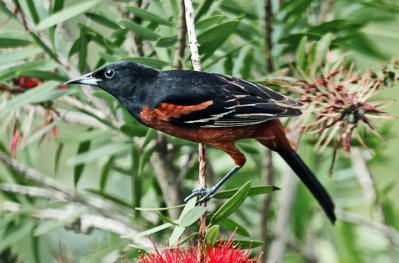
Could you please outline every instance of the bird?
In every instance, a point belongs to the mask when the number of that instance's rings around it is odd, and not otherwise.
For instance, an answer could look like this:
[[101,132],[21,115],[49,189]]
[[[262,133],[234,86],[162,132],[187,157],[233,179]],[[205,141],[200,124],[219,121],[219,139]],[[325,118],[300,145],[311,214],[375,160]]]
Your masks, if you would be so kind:
[[220,74],[188,70],[158,70],[129,60],[125,60],[105,65],[91,72],[66,82],[66,84],[78,84],[95,86],[109,93],[121,103],[135,119],[144,125],[155,129],[175,137],[215,147],[227,153],[233,160],[235,165],[223,178],[212,187],[196,189],[183,201],[196,197],[200,198],[197,203],[207,202],[225,182],[245,165],[246,159],[244,155],[235,145],[238,140],[250,138],[254,139],[271,150],[278,153],[292,169],[313,195],[323,209],[330,221],[334,224],[336,220],[333,201],[325,189],[291,145],[285,134],[284,127],[279,119],[283,117],[291,117],[300,115],[303,103],[281,94],[268,87],[255,83],[230,76]]

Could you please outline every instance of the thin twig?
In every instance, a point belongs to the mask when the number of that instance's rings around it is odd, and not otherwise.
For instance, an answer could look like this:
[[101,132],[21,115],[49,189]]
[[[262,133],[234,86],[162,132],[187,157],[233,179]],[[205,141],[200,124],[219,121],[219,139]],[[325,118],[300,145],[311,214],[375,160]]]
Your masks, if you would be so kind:
[[[191,55],[192,64],[195,71],[201,71],[201,64],[200,57],[198,49],[198,43],[196,34],[195,30],[194,19],[194,11],[191,0],[184,0],[185,14],[187,30],[189,42],[189,46]],[[199,158],[199,187],[206,188],[206,170],[205,147],[201,142],[198,146]],[[200,219],[200,223],[198,239],[198,260],[200,260],[201,252],[204,245],[204,241],[206,229],[206,213]],[[202,205],[206,207],[206,202],[203,202]]]
[[274,71],[274,69],[272,57],[272,47],[273,49],[272,34],[273,31],[272,22],[273,15],[272,10],[272,0],[265,0],[264,2],[265,18],[264,29],[265,27],[265,50],[266,54],[265,56],[266,62],[266,66],[269,74],[270,73]]
[[[264,0],[265,19],[264,24],[264,28],[265,34],[264,38],[265,50],[265,63],[267,71],[269,74],[274,71],[274,68],[272,58],[272,46],[273,48],[272,33],[273,29],[272,24],[272,4],[271,0]],[[268,233],[269,223],[268,223],[273,195],[265,195],[262,201],[261,224],[261,239],[263,242],[262,250],[265,254],[267,252],[269,245],[269,237]],[[272,185],[274,181],[274,174],[273,167],[272,154],[269,149],[265,149],[264,154],[264,158],[262,168],[262,181],[268,185]],[[264,257],[263,260],[265,263],[268,257]]]
[[183,67],[183,62],[185,50],[186,34],[187,32],[186,27],[185,8],[184,4],[184,0],[180,0],[179,13],[179,24],[178,29],[179,27],[178,38],[178,44],[176,52],[174,66],[175,64],[176,69],[182,69]]
[[[119,222],[120,225],[124,225],[125,229],[132,229],[130,224],[121,216],[126,213],[126,211],[118,208],[114,204],[92,195],[87,194],[83,195],[70,189],[52,178],[43,174],[36,170],[19,163],[16,159],[11,158],[4,153],[0,151],[0,160],[10,169],[14,171],[24,178],[30,181],[38,184],[43,185],[52,190],[58,192],[68,198],[68,201],[79,204],[86,207],[91,209],[105,217],[113,220]],[[139,232],[134,230],[132,234]],[[125,235],[129,234],[129,232],[126,232]]]

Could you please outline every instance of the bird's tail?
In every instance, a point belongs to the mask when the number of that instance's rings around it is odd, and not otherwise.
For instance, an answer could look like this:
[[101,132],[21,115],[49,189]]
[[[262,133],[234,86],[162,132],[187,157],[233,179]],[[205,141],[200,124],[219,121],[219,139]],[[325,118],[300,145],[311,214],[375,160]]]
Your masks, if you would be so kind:
[[307,187],[313,195],[317,200],[327,215],[332,223],[334,224],[336,220],[336,216],[334,210],[334,204],[332,200],[329,195],[312,172],[307,166],[298,154],[293,150],[285,150],[287,149],[281,150],[276,150],[280,155],[289,165],[292,169]]

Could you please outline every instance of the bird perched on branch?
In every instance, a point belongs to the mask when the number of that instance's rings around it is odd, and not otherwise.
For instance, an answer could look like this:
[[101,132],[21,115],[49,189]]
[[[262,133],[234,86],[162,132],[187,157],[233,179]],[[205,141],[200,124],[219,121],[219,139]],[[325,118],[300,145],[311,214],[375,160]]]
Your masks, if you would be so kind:
[[301,115],[300,107],[302,103],[280,94],[267,87],[244,80],[218,74],[185,70],[173,70],[161,71],[130,61],[123,61],[106,65],[92,72],[67,82],[67,84],[84,84],[98,87],[108,92],[119,100],[136,119],[143,124],[173,136],[191,141],[213,146],[229,154],[236,164],[217,184],[210,188],[195,189],[185,200],[198,196],[202,196],[199,203],[207,200],[234,174],[245,164],[245,157],[234,144],[238,139],[252,138],[279,154],[295,172],[315,197],[331,221],[335,222],[334,204],[326,191],[290,144],[285,135],[284,129],[278,118]]

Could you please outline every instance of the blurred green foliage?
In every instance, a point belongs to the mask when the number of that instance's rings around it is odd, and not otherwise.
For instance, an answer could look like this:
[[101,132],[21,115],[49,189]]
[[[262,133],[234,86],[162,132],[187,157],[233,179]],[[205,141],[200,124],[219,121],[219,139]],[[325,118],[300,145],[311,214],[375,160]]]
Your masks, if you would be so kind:
[[[35,169],[51,179],[50,183],[26,178],[19,173],[2,165],[0,175],[0,262],[103,262],[113,262],[121,254],[132,260],[144,245],[136,240],[146,240],[149,234],[157,244],[182,244],[193,239],[198,227],[197,219],[206,211],[189,202],[180,215],[181,206],[168,209],[156,209],[169,205],[155,167],[155,154],[160,153],[167,171],[181,186],[178,198],[188,194],[197,182],[196,144],[167,136],[163,137],[135,121],[117,101],[103,91],[74,87],[65,89],[62,82],[106,63],[129,59],[160,69],[174,69],[181,60],[184,69],[192,68],[186,41],[181,43],[179,37],[179,1],[141,1],[7,0],[0,3],[0,115],[1,151],[8,156],[15,155],[18,162]],[[264,19],[264,0],[205,0],[194,1],[196,27],[203,70],[232,75],[249,80],[262,81],[267,77],[295,76],[318,72],[328,49],[336,56],[344,56],[348,63],[354,62],[357,69],[377,68],[399,55],[398,42],[399,4],[394,0],[360,0],[352,1],[294,0],[272,1],[272,49],[270,55],[275,71],[271,73],[266,66]],[[335,201],[340,218],[335,227],[331,226],[313,198],[301,184],[297,190],[284,262],[395,262],[399,256],[399,208],[395,201],[398,194],[398,122],[394,119],[388,124],[382,121],[377,122],[379,132],[387,138],[387,143],[369,134],[364,135],[370,150],[356,149],[364,157],[362,162],[373,179],[371,187],[364,187],[354,155],[340,152],[331,179],[328,174],[332,151],[329,147],[323,154],[315,152],[313,139],[306,135],[301,142],[301,155],[326,187]],[[265,193],[277,196],[275,189],[262,182],[262,161],[265,153],[254,141],[241,141],[239,146],[247,156],[247,165],[224,186],[227,191],[215,196],[228,201],[212,200],[208,207],[210,227],[205,240],[213,244],[218,236],[227,237],[236,227],[236,238],[244,248],[253,239],[252,252],[258,254],[261,246],[260,219],[262,215],[261,201]],[[207,153],[212,169],[209,176],[210,185],[230,169],[232,164],[228,156],[214,149],[208,149]],[[273,240],[278,208],[275,199],[267,219],[269,223],[268,236]],[[274,185],[280,186],[279,174],[287,167],[276,157],[273,164],[277,175]],[[381,91],[381,99],[392,99],[399,94],[394,88]],[[102,220],[115,220],[96,225],[90,216],[101,216]],[[21,77],[30,77],[38,86],[28,87]],[[132,240],[121,238],[124,231],[134,230],[135,234],[126,233]],[[399,107],[395,104],[386,110],[394,115]],[[179,47],[186,49],[183,57],[178,56]],[[262,257],[267,260],[269,251]]]

